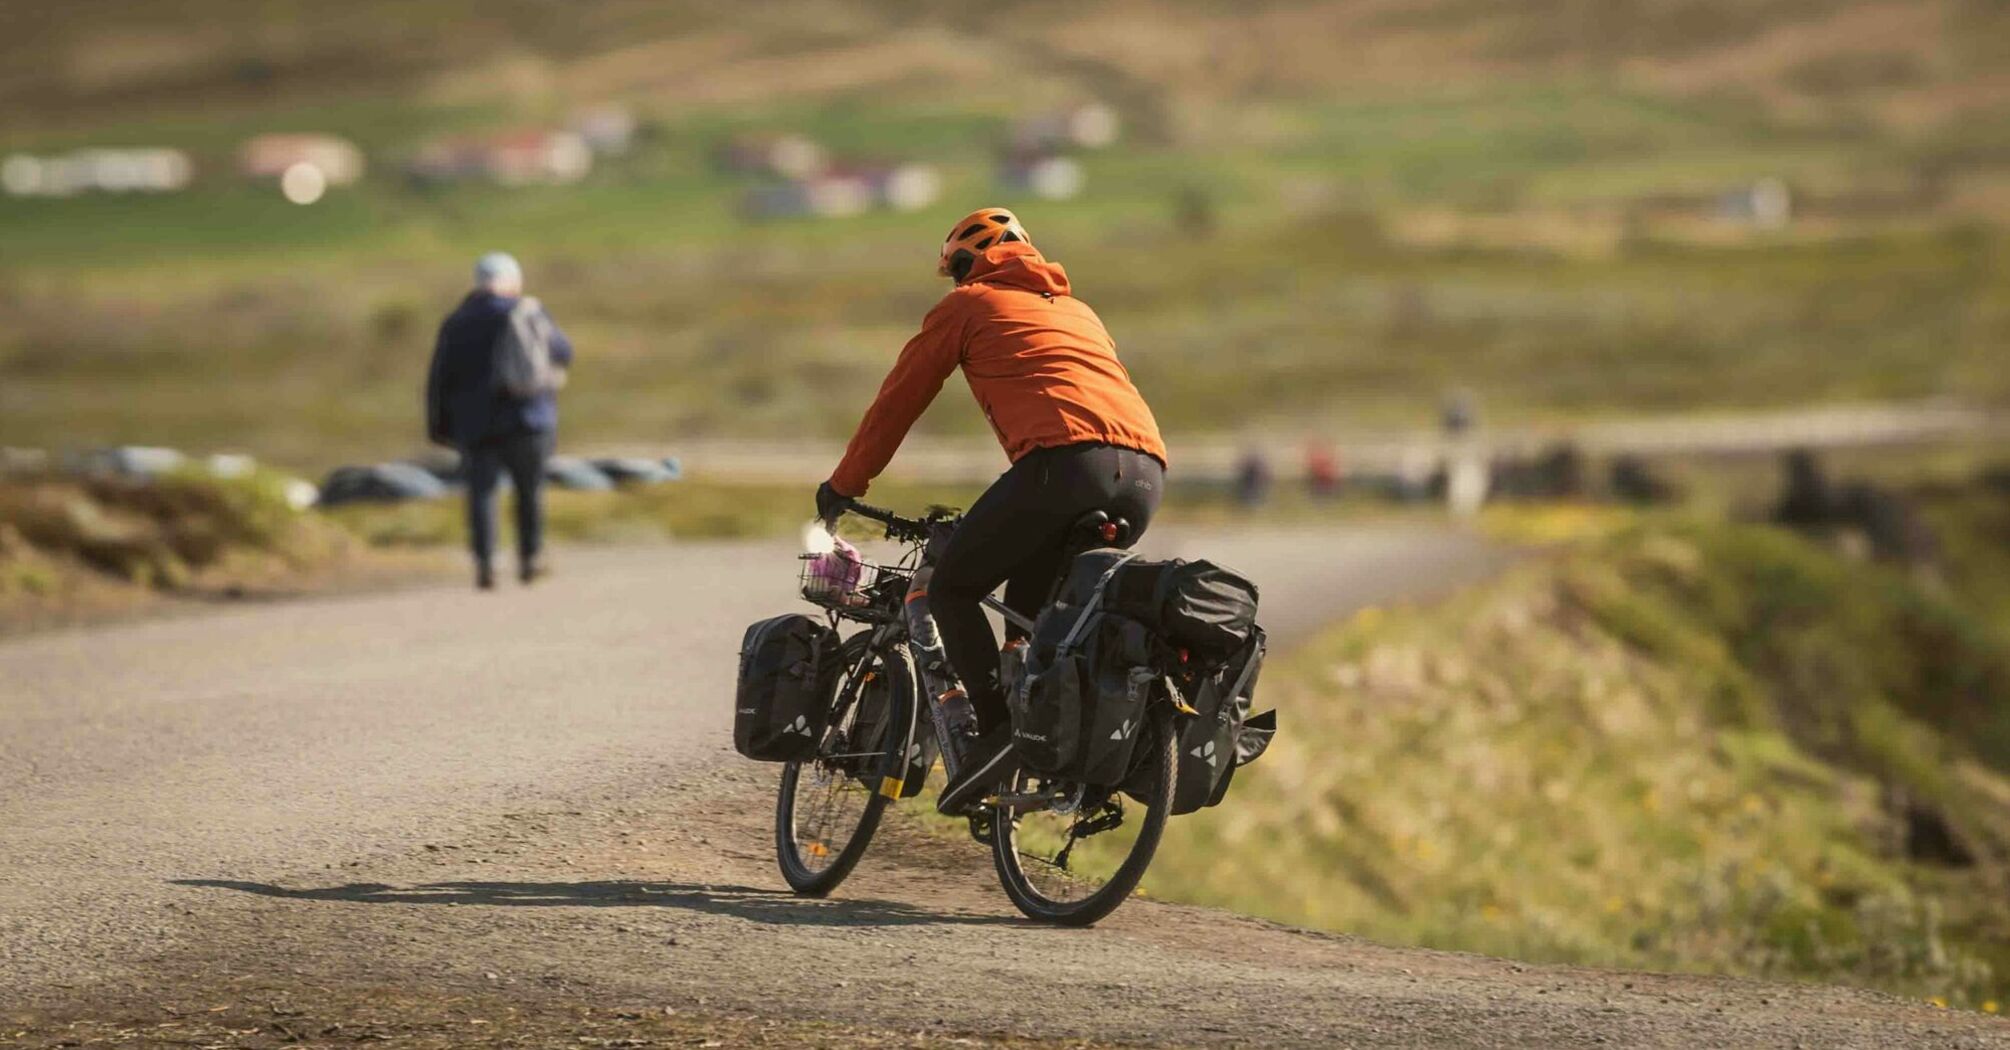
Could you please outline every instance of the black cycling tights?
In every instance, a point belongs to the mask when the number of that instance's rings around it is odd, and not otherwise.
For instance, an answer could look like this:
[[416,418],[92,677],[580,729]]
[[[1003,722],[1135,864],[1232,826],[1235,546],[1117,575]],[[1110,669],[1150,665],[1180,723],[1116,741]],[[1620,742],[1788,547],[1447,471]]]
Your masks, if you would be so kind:
[[1002,583],[1006,585],[1005,604],[1029,618],[1038,613],[1059,573],[1071,525],[1083,515],[1100,509],[1131,524],[1131,543],[1143,534],[1162,498],[1164,466],[1149,454],[1102,444],[1081,444],[1029,452],[997,480],[969,510],[937,560],[930,587],[930,608],[938,621],[949,661],[968,692],[983,731],[1006,723],[1008,715],[999,682],[999,644],[980,602]]

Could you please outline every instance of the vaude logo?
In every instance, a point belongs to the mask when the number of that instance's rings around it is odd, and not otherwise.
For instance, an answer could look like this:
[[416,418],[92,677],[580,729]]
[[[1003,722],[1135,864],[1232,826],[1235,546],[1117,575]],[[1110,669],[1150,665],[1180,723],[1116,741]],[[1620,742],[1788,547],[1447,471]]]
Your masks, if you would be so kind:
[[1031,732],[1016,731],[1014,735],[1018,738],[1043,743],[1048,742],[1049,737],[1045,735],[1030,733]]
[[758,707],[746,707],[744,708],[739,708],[737,713],[752,715],[758,713]]
[[1126,719],[1118,729],[1112,732],[1109,739],[1120,741],[1128,739],[1136,725],[1134,719]]
[[1211,769],[1217,768],[1217,750],[1215,742],[1211,740],[1203,745],[1197,746],[1188,753],[1198,758],[1204,758]]

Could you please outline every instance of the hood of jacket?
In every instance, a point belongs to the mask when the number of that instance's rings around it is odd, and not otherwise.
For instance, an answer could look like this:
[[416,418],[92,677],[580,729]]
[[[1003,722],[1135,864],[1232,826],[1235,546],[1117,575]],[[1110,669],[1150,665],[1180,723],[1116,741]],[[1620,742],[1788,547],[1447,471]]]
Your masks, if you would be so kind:
[[1008,242],[995,245],[981,253],[972,265],[963,285],[984,284],[1059,296],[1070,295],[1070,284],[1064,269],[1060,264],[1046,260],[1032,244],[1023,242]]

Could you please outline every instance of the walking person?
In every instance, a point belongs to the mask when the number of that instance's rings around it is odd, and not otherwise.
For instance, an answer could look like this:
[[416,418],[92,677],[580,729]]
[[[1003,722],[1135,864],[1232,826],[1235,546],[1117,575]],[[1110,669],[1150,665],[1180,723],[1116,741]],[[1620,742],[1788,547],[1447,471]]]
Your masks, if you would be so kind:
[[441,324],[427,382],[427,423],[430,440],[459,450],[467,483],[468,532],[479,589],[494,587],[495,495],[501,475],[508,473],[514,492],[519,579],[526,585],[547,571],[542,558],[542,486],[546,464],[555,447],[558,393],[573,358],[573,347],[536,299],[524,297],[522,269],[512,255],[496,252],[482,256],[474,267],[474,288]]

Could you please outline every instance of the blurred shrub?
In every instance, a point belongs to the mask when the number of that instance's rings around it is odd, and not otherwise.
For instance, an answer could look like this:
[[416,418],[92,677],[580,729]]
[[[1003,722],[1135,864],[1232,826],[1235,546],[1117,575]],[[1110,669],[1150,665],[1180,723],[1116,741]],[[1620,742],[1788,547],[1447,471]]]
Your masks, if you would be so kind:
[[261,474],[228,481],[187,474],[156,479],[39,477],[0,480],[0,556],[15,572],[49,573],[53,566],[69,561],[141,586],[168,589],[189,585],[198,573],[243,556],[265,557],[294,568],[305,568],[338,552],[344,543],[341,534],[294,511],[286,502],[280,478]]

